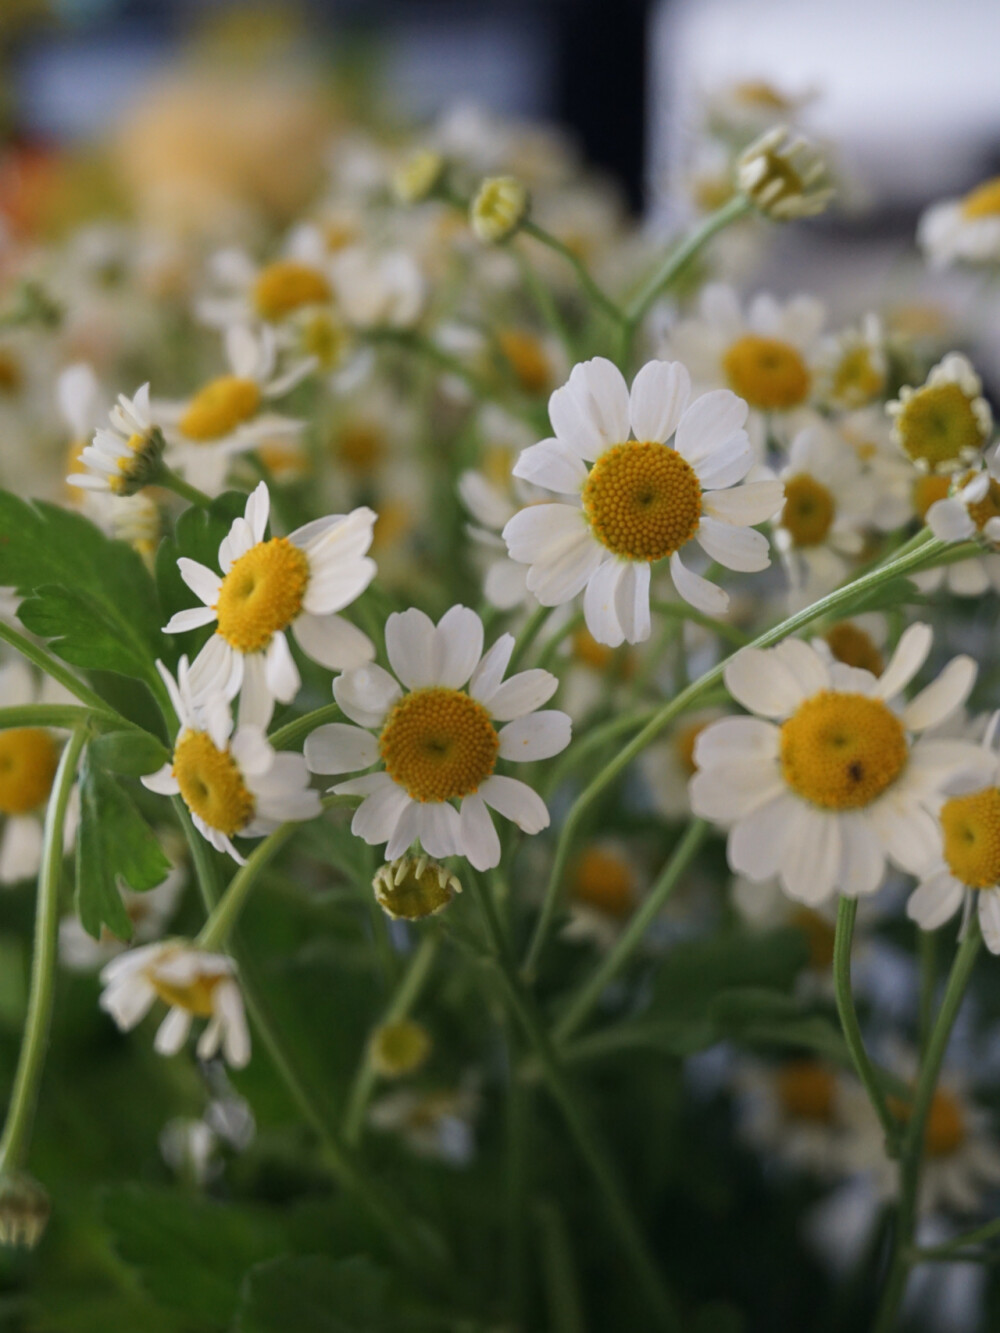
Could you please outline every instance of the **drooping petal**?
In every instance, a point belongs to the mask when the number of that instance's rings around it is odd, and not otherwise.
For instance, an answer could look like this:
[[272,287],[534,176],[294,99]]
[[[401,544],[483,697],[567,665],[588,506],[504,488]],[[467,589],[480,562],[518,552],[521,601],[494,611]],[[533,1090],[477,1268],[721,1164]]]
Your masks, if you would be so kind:
[[758,883],[773,878],[776,874],[783,858],[786,838],[794,822],[796,813],[794,799],[785,792],[781,792],[769,801],[738,820],[731,829],[727,844],[727,859],[732,870]]
[[842,845],[840,825],[836,814],[820,810],[799,802],[795,817],[786,835],[784,851],[779,869],[779,876],[786,893],[797,901],[816,906],[830,898],[838,887],[837,881],[841,863]]
[[729,606],[729,596],[724,590],[708,580],[688,569],[684,564],[678,552],[674,552],[670,558],[670,572],[676,591],[682,599],[707,615],[718,617],[725,615]]
[[286,635],[280,631],[273,634],[271,641],[264,653],[265,667],[265,677],[268,689],[279,702],[288,703],[294,699],[301,685],[301,678],[289,647]]
[[473,794],[463,798],[460,814],[462,853],[474,868],[481,872],[499,865],[501,851],[499,838],[485,802],[479,794]]
[[598,643],[616,648],[624,642],[625,632],[618,618],[617,601],[618,586],[627,571],[625,562],[612,558],[600,564],[587,583],[584,598],[584,613],[587,629]]
[[648,562],[626,562],[624,573],[618,583],[616,595],[616,609],[618,621],[624,633],[625,641],[631,644],[645,642],[649,637],[651,629],[649,592],[652,568]]
[[929,625],[917,622],[909,626],[903,633],[888,665],[878,680],[873,693],[875,697],[887,700],[902,692],[924,664],[932,646],[933,633]]
[[737,526],[703,515],[694,538],[710,558],[727,568],[743,572],[757,572],[769,567],[770,561],[768,537],[752,528]]
[[840,822],[842,841],[842,852],[839,880],[840,891],[847,896],[856,897],[869,895],[878,889],[885,875],[885,859],[881,845],[869,819],[862,812],[847,811],[840,814]]
[[942,867],[921,882],[909,898],[906,905],[907,915],[925,930],[935,930],[958,911],[964,898],[965,888],[946,867]]
[[494,774],[479,786],[479,794],[488,805],[528,834],[536,834],[548,826],[550,821],[548,810],[542,798],[524,782],[501,775]]

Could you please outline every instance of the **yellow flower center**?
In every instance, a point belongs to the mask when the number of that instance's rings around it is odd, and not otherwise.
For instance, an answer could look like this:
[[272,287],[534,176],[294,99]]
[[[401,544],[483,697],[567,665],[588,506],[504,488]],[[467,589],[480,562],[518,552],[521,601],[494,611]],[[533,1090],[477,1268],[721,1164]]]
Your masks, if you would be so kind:
[[836,510],[834,498],[829,489],[808,474],[799,474],[785,481],[785,502],[780,523],[790,534],[795,544],[800,547],[811,547],[821,544],[826,537],[834,521]]
[[828,1124],[835,1119],[837,1086],[835,1076],[820,1062],[809,1060],[795,1060],[784,1064],[775,1074],[775,1083],[778,1099],[786,1118]]
[[917,514],[921,519],[925,519],[928,511],[933,504],[947,497],[950,491],[950,477],[946,475],[934,474],[925,474],[917,477],[913,484],[912,495],[914,508]]
[[966,219],[971,220],[1000,215],[1000,177],[994,177],[975,188],[964,197],[961,207],[962,216]]
[[157,994],[166,1004],[184,1009],[197,1017],[208,1018],[214,1013],[213,997],[215,989],[223,978],[222,974],[198,974],[187,986],[166,981],[160,974],[158,967],[165,959],[161,955],[143,974]]
[[0,394],[15,395],[20,391],[24,381],[24,375],[20,362],[12,353],[6,350],[0,350]]
[[178,424],[179,431],[188,438],[200,442],[212,441],[227,435],[254,416],[260,406],[261,396],[259,387],[253,380],[227,375],[211,381],[194,395]]
[[317,311],[305,320],[301,330],[302,348],[306,355],[315,357],[321,369],[329,371],[341,365],[351,344],[351,335],[348,327],[325,311]]
[[[944,1088],[939,1088],[934,1093],[925,1128],[924,1145],[926,1153],[930,1158],[943,1158],[953,1155],[962,1146],[966,1139],[965,1115],[957,1098]],[[891,1096],[886,1099],[891,1111],[904,1124],[908,1123],[912,1113],[912,1106],[898,1097]]]
[[217,604],[218,631],[234,648],[243,653],[257,652],[267,646],[273,634],[287,627],[300,613],[310,573],[306,555],[284,537],[258,543],[236,560],[223,580]]
[[253,797],[246,785],[238,766],[227,750],[218,749],[206,732],[185,731],[178,740],[173,757],[173,774],[179,785],[182,796],[189,809],[208,825],[228,836],[236,835],[252,820],[255,806]]
[[634,878],[630,865],[605,847],[591,846],[581,856],[576,865],[571,884],[572,895],[576,900],[617,920],[622,920],[631,913],[634,903]]
[[344,422],[336,433],[333,443],[338,460],[351,471],[360,474],[369,474],[375,471],[385,454],[385,440],[383,431],[372,421],[358,418]]
[[380,736],[379,748],[389,776],[406,790],[412,799],[422,802],[442,802],[473,794],[493,772],[499,748],[499,738],[486,709],[463,691],[441,687],[412,691],[403,697],[392,710]]
[[789,786],[806,800],[825,809],[856,809],[870,804],[898,779],[908,759],[908,743],[901,722],[882,701],[858,694],[823,691],[805,700],[781,728],[780,755],[784,777]]
[[856,625],[848,621],[843,621],[833,626],[824,637],[827,644],[835,658],[846,665],[867,670],[876,676],[880,675],[884,667],[883,657],[870,635]]
[[[915,510],[921,518],[925,518],[929,509],[934,503],[947,497],[951,492],[954,474],[948,475],[925,475],[918,478],[913,487],[913,501]],[[991,479],[987,492],[981,500],[967,505],[967,513],[981,532],[989,520],[1000,516],[1000,484]],[[975,473],[969,472],[955,482],[956,489],[961,489],[973,480]]]
[[50,792],[58,761],[58,750],[49,732],[39,728],[18,728],[0,732],[0,813],[7,815],[22,815],[34,809],[46,800]]
[[987,493],[980,501],[968,504],[968,512],[978,530],[982,531],[988,521],[994,518],[1000,517],[1000,484],[991,479]]
[[694,757],[694,752],[696,741],[709,723],[700,721],[686,725],[677,730],[674,735],[673,740],[674,749],[683,771],[689,776],[693,776],[697,770]]
[[1000,789],[990,786],[970,794],[950,799],[942,806],[941,817],[945,860],[955,877],[971,888],[980,889],[991,888],[1000,882]]
[[808,908],[799,906],[795,908],[791,915],[791,923],[800,930],[805,936],[809,952],[809,967],[816,972],[826,972],[832,964],[834,953],[835,931],[833,926],[818,913]]
[[584,509],[597,540],[614,553],[632,560],[657,561],[674,553],[693,537],[700,523],[702,490],[695,472],[676,450],[656,442],[630,442],[612,446],[593,464],[582,494]]
[[431,1049],[431,1040],[427,1031],[422,1025],[411,1019],[403,1019],[380,1025],[373,1034],[370,1050],[371,1063],[376,1072],[386,1078],[401,1077],[414,1072],[426,1061]]
[[499,332],[497,339],[501,352],[509,364],[520,387],[528,394],[543,394],[550,386],[552,377],[550,363],[544,347],[539,338],[529,332],[511,329]]
[[322,303],[330,299],[331,290],[325,275],[312,267],[296,260],[279,260],[262,269],[254,283],[253,300],[258,316],[269,321],[277,321],[305,305]]
[[811,385],[811,375],[801,355],[795,347],[785,341],[747,333],[728,348],[723,359],[723,369],[732,390],[752,407],[762,411],[780,411],[797,407],[807,399]]
[[885,382],[885,372],[873,359],[870,348],[862,345],[848,348],[835,367],[832,379],[832,396],[836,402],[848,407],[860,407],[871,401],[881,392]]
[[914,462],[923,462],[933,469],[953,466],[963,458],[979,450],[984,441],[981,426],[969,397],[956,382],[949,382],[922,387],[903,405],[896,422],[898,436],[904,450]]

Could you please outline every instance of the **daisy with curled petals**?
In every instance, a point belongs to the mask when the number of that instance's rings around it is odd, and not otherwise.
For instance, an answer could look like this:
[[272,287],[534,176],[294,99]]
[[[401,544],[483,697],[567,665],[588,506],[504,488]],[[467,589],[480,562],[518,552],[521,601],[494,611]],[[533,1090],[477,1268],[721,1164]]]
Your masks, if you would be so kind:
[[83,448],[77,461],[81,468],[66,477],[67,484],[87,490],[109,493],[116,496],[131,496],[156,479],[164,449],[164,438],[152,418],[148,383],[141,386],[132,399],[120,394],[109,415],[110,429],[98,426],[90,444]]
[[543,800],[524,782],[496,772],[498,761],[531,762],[557,755],[570,741],[571,724],[568,715],[554,710],[538,711],[559,686],[555,675],[536,668],[503,679],[514,645],[514,637],[506,634],[483,656],[483,625],[478,615],[467,607],[453,606],[436,625],[417,608],[390,615],[386,625],[386,650],[395,677],[375,664],[341,675],[333,683],[334,698],[355,725],[331,724],[317,728],[305,741],[305,758],[314,773],[345,774],[381,764],[379,770],[337,785],[333,792],[365,797],[353,818],[352,832],[372,845],[386,844],[386,861],[393,861],[419,839],[423,851],[433,858],[462,855],[478,870],[498,865],[501,847],[489,807],[531,835],[549,826],[549,815]]
[[[935,930],[965,905],[967,910],[977,910],[984,940],[992,953],[1000,955],[1000,761],[993,746],[1000,713],[994,717],[982,744],[986,771],[978,778],[952,784],[950,797],[943,803],[939,816],[942,835],[935,855],[922,872],[919,884],[907,903],[907,913],[923,930]],[[966,789],[956,795],[959,785]]]
[[788,639],[773,649],[743,649],[726,664],[725,683],[735,699],[756,716],[727,718],[704,729],[695,745],[696,774],[690,783],[693,812],[728,827],[728,857],[731,868],[756,882],[776,875],[790,898],[815,906],[837,892],[852,897],[873,893],[883,880],[887,862],[917,874],[940,847],[934,811],[946,784],[965,769],[981,769],[981,751],[967,742],[914,737],[946,720],[966,699],[976,678],[976,662],[959,656],[908,703],[900,698],[931,652],[932,632],[926,624],[909,626],[882,675],[831,661],[802,641]]
[[528,565],[527,587],[544,606],[557,606],[583,592],[586,624],[596,641],[610,646],[644,641],[650,634],[650,584],[652,565],[667,559],[675,589],[684,600],[711,616],[726,613],[728,594],[686,567],[679,551],[695,540],[710,558],[731,569],[753,573],[770,565],[767,538],[751,526],[770,518],[781,505],[782,487],[778,481],[743,482],[755,459],[744,429],[747,405],[728,390],[715,390],[692,400],[689,372],[678,362],[649,361],[636,376],[630,392],[622,373],[608,360],[599,357],[575,366],[568,383],[553,393],[548,407],[555,435],[521,452],[513,474],[560,496],[578,495],[577,503],[536,504],[520,511],[504,525],[503,535],[512,559]]
[[371,544],[376,516],[368,507],[311,521],[286,537],[265,538],[269,514],[269,491],[262,481],[248,499],[244,517],[235,519],[219,550],[220,575],[186,556],[177,561],[182,578],[205,605],[176,613],[164,631],[179,634],[216,621],[216,630],[190,668],[195,693],[202,693],[210,682],[229,701],[241,691],[240,718],[263,728],[269,724],[275,700],[291,702],[301,681],[285,635],[291,629],[303,653],[329,669],[356,668],[375,654],[366,636],[338,613],[360,595],[375,576],[376,564],[366,554]]
[[230,854],[241,865],[245,861],[233,844],[233,837],[265,837],[286,821],[307,821],[320,813],[319,794],[309,789],[309,773],[301,755],[275,752],[258,726],[241,724],[234,733],[230,708],[218,690],[196,695],[187,659],[181,657],[176,683],[160,662],[156,663],[181,725],[170,760],[158,771],[140,779],[149,790],[166,795],[181,795],[198,830],[216,850]]
[[179,939],[133,948],[111,960],[100,973],[104,989],[100,998],[100,1007],[110,1014],[121,1031],[130,1031],[144,1018],[158,998],[169,1004],[169,1012],[157,1032],[154,1044],[159,1055],[174,1055],[184,1046],[194,1017],[209,1019],[196,1045],[199,1058],[209,1060],[221,1048],[229,1065],[242,1069],[250,1059],[250,1040],[242,999],[232,960],[225,956],[209,953]]

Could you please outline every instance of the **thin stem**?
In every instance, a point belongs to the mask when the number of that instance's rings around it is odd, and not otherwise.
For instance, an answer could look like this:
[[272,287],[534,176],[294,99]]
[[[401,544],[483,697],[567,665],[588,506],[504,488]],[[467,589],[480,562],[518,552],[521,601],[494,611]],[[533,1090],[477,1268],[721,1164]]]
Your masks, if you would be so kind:
[[292,720],[274,731],[268,738],[271,745],[275,750],[290,748],[306,737],[318,726],[341,719],[344,715],[338,705],[332,702]]
[[566,1075],[558,1055],[530,998],[523,989],[510,955],[490,892],[477,874],[470,877],[481,912],[499,977],[512,1012],[534,1050],[550,1093],[560,1109],[569,1130],[603,1197],[609,1221],[617,1234],[623,1252],[643,1293],[656,1328],[673,1330],[679,1328],[679,1318],[615,1171],[602,1142],[582,1110],[576,1090]]
[[[546,894],[524,965],[526,974],[533,977],[552,927],[558,907],[562,883],[574,838],[592,804],[624,771],[631,762],[678,716],[696,704],[709,689],[722,681],[727,663],[728,659],[720,662],[654,712],[644,727],[590,783],[573,804],[561,831]],[[757,648],[768,647],[825,615],[841,610],[883,583],[920,565],[928,554],[945,550],[946,544],[935,539],[927,531],[922,544],[907,553],[853,580],[758,636],[749,646]]]
[[[96,712],[117,717],[114,708],[82,682],[56,657],[5,622],[0,619],[0,640],[4,640],[22,655],[63,686],[84,704]],[[132,725],[122,719],[124,725]]]
[[63,855],[65,818],[79,759],[88,735],[86,727],[79,727],[72,735],[61,755],[45,817],[42,854],[37,886],[35,932],[28,1011],[5,1125],[0,1143],[0,1171],[15,1170],[24,1166],[47,1049],[54,996],[56,963],[58,950],[59,892]]
[[746,646],[752,642],[752,636],[735,626],[718,620],[683,602],[656,602],[653,608],[658,614],[692,622],[710,630],[737,647]]
[[920,1171],[925,1145],[926,1127],[946,1049],[982,942],[977,913],[972,915],[965,936],[956,953],[940,1008],[931,1033],[919,1073],[904,1141],[900,1173],[900,1200],[897,1215],[892,1260],[873,1333],[890,1333],[895,1327],[909,1272],[914,1261],[913,1242],[919,1197]]
[[576,360],[576,350],[572,334],[563,318],[549,289],[540,279],[527,257],[519,247],[513,247],[513,251],[518,262],[525,287],[530,294],[542,318],[562,344],[571,362]]
[[834,946],[833,968],[836,1004],[845,1040],[855,1068],[882,1126],[889,1154],[896,1157],[898,1149],[899,1127],[890,1110],[876,1072],[865,1047],[853,1001],[850,962],[852,940],[858,904],[856,898],[841,897],[839,903]]
[[[380,1026],[400,1021],[408,1016],[416,1004],[432,969],[439,947],[439,940],[436,935],[429,933],[424,935],[414,953],[380,1022]],[[377,1080],[377,1075],[371,1060],[370,1046],[366,1046],[348,1096],[343,1125],[343,1140],[350,1148],[356,1147],[361,1140],[367,1108]]]
[[189,502],[205,508],[209,507],[212,502],[210,497],[194,486],[189,483],[165,464],[161,465],[156,477],[156,484],[173,492]]
[[537,1223],[541,1239],[541,1264],[545,1281],[550,1325],[553,1333],[585,1333],[584,1311],[565,1223],[556,1204],[547,1198],[536,1204]]
[[84,724],[91,719],[117,725],[117,719],[112,719],[106,714],[97,714],[88,708],[72,705],[33,704],[0,709],[0,730],[27,727],[48,727],[70,729]]
[[[1000,1217],[992,1221],[941,1244],[931,1247],[919,1248],[914,1253],[914,1262],[929,1260],[949,1260],[964,1254],[970,1247],[983,1244],[1000,1237]],[[985,1256],[969,1256],[981,1258]]]
[[213,908],[195,943],[206,951],[222,947],[239,918],[251,891],[265,867],[300,825],[299,821],[290,821],[285,823],[258,844],[245,863],[233,877],[225,892]]
[[612,948],[570,1002],[554,1029],[553,1038],[557,1046],[569,1040],[587,1019],[609,983],[623,968],[642,940],[648,927],[657,917],[694,858],[708,830],[707,822],[695,820],[690,825],[670,856],[642,903],[632,916]]
[[532,221],[528,219],[521,224],[521,231],[561,256],[573,269],[578,281],[596,308],[618,324],[623,324],[626,318],[623,312],[607,294],[600,288],[578,256],[568,246]]
[[920,987],[919,994],[919,1019],[918,1026],[920,1055],[924,1054],[930,1035],[933,1017],[933,1005],[937,976],[936,946],[937,942],[936,932],[915,927],[918,936],[917,943],[919,962]]
[[508,675],[513,673],[518,667],[551,614],[551,608],[539,605],[532,612],[517,637],[509,662],[507,670]]

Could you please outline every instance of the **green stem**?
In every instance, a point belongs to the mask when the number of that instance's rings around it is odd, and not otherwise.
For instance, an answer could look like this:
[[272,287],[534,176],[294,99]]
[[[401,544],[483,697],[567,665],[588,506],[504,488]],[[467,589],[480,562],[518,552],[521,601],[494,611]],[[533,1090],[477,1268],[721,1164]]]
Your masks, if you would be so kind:
[[617,1234],[623,1252],[644,1295],[654,1327],[662,1329],[678,1329],[679,1321],[674,1305],[636,1221],[615,1170],[600,1139],[582,1110],[576,1090],[567,1076],[550,1038],[529,997],[523,989],[507,947],[491,894],[478,875],[472,874],[470,878],[484,922],[497,973],[512,1012],[537,1056],[548,1089],[559,1108],[581,1156],[587,1165],[603,1197],[609,1221]]
[[570,1002],[554,1029],[553,1038],[557,1046],[569,1040],[587,1019],[609,983],[621,971],[640,943],[650,925],[657,917],[694,858],[708,830],[706,822],[696,819],[689,826],[638,909],[633,914],[612,948]]
[[225,892],[215,905],[195,942],[198,947],[210,951],[224,946],[242,911],[252,889],[268,863],[300,825],[297,820],[285,823],[260,842],[232,879]]
[[930,1035],[933,1017],[933,1003],[937,976],[936,953],[937,937],[935,931],[927,931],[915,926],[918,936],[917,945],[919,961],[920,988],[919,995],[919,1019],[918,1026],[920,1055],[924,1054]]
[[683,602],[656,602],[652,607],[658,614],[692,622],[710,630],[737,647],[749,645],[752,641],[752,636],[741,630],[736,626],[717,620],[710,616]]
[[549,1325],[553,1333],[585,1333],[586,1326],[583,1307],[566,1226],[557,1205],[551,1200],[545,1198],[536,1204],[537,1223],[541,1239],[541,1260],[548,1301]]
[[519,247],[513,247],[513,252],[518,262],[525,287],[530,294],[542,318],[561,343],[572,363],[577,359],[573,337],[562,316],[550,291],[540,279],[527,257]]
[[180,475],[162,463],[156,478],[156,484],[173,492],[190,503],[206,508],[210,506],[212,502],[210,497],[183,479]]
[[337,704],[330,703],[294,719],[274,731],[268,738],[271,745],[275,750],[291,748],[304,739],[316,728],[327,723],[337,721],[343,718],[343,713]]
[[834,946],[833,968],[836,1004],[844,1036],[855,1068],[882,1126],[888,1153],[896,1157],[898,1149],[899,1127],[889,1108],[885,1095],[865,1046],[853,1001],[850,960],[853,934],[858,904],[856,898],[841,897],[839,903]]
[[538,605],[531,613],[517,637],[507,669],[507,675],[511,674],[517,669],[552,612],[552,608]]
[[[952,1260],[959,1256],[964,1256],[970,1247],[983,1244],[1000,1237],[1000,1217],[990,1222],[936,1246],[917,1249],[914,1255],[914,1261]],[[969,1257],[983,1259],[983,1255]]]
[[[417,1002],[432,969],[439,947],[439,940],[436,935],[429,933],[423,936],[410,961],[389,1004],[380,1021],[380,1026],[400,1021],[408,1016]],[[355,1148],[361,1140],[367,1108],[378,1078],[370,1057],[370,1047],[366,1046],[347,1099],[342,1136],[347,1147]]]
[[621,326],[625,320],[625,315],[610,297],[600,288],[578,256],[565,244],[528,218],[521,224],[521,231],[539,242],[563,258],[573,269],[579,283],[597,309]]
[[873,1333],[890,1333],[895,1327],[910,1270],[914,1261],[913,1240],[917,1217],[921,1164],[925,1146],[926,1125],[948,1043],[981,945],[981,936],[977,914],[972,914],[965,937],[956,953],[943,998],[928,1043],[919,1073],[904,1141],[900,1172],[900,1199],[897,1214],[892,1260]]
[[82,727],[74,732],[61,754],[45,818],[42,855],[37,884],[35,932],[28,1011],[5,1125],[0,1143],[0,1171],[16,1170],[24,1166],[48,1043],[55,984],[55,972],[58,949],[59,893],[62,866],[65,817],[79,759],[88,735],[86,728]]
[[92,718],[96,721],[118,726],[118,719],[105,714],[98,715],[88,708],[72,705],[33,704],[0,709],[0,730],[31,727],[49,727],[67,729],[82,725]]
[[46,650],[2,620],[0,620],[0,640],[6,641],[22,655],[63,686],[84,704],[95,711],[107,715],[116,716],[115,709],[81,681],[60,661]]
[[[722,681],[727,663],[726,658],[655,711],[644,727],[590,783],[573,804],[561,831],[545,898],[525,961],[525,974],[533,976],[552,927],[558,907],[562,883],[574,838],[592,804],[624,771],[631,762],[678,716],[695,705],[710,688]],[[825,615],[842,609],[883,583],[921,564],[928,553],[943,551],[946,545],[925,532],[924,542],[914,549],[855,579],[758,636],[749,646],[757,648],[768,647]]]

